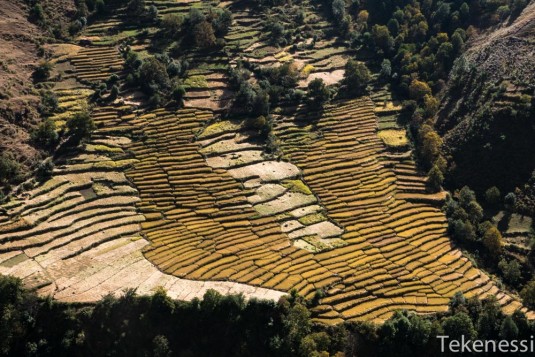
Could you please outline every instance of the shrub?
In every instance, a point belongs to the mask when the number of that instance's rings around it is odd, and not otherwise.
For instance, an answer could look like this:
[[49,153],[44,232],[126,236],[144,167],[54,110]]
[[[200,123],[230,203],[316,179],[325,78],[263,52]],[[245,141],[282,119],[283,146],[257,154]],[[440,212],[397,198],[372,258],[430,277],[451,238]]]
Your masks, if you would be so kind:
[[47,116],[52,114],[57,111],[59,105],[57,95],[52,91],[41,91],[40,96],[41,94],[41,98],[39,106],[39,111],[42,115]]
[[184,86],[180,85],[176,85],[173,91],[172,97],[178,104],[180,107],[183,103],[183,97],[185,96],[186,92]]
[[36,177],[38,181],[43,182],[51,178],[54,167],[54,166],[53,162],[49,159],[44,161],[39,164],[36,170]]
[[119,93],[119,89],[117,85],[113,85],[110,91],[108,98],[109,101],[113,101],[117,98]]
[[18,162],[9,156],[5,153],[0,154],[0,183],[4,183],[14,181],[19,181],[21,172],[20,170],[20,166]]
[[31,9],[29,15],[30,20],[42,25],[45,23],[45,16],[44,11],[41,4],[40,3],[36,3]]

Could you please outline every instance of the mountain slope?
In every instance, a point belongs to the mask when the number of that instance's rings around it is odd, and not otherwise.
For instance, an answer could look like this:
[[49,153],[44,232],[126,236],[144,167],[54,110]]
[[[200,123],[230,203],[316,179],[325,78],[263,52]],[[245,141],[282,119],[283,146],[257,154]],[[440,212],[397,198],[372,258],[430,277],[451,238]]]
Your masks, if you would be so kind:
[[535,139],[535,121],[533,99],[535,84],[535,65],[533,61],[535,37],[535,2],[531,1],[518,18],[506,25],[475,36],[469,44],[465,54],[457,60],[451,73],[442,108],[437,121],[437,128],[444,139],[444,149],[451,159],[449,178],[453,186],[467,185],[481,191],[495,185],[506,192],[524,184],[529,178],[535,166],[535,155],[531,152]]

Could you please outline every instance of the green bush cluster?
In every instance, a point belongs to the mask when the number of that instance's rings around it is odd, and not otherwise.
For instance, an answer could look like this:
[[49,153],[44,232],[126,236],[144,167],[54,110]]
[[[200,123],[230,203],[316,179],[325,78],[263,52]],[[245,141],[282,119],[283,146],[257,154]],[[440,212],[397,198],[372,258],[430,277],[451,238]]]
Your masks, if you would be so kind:
[[[20,280],[12,277],[0,276],[0,315],[2,319],[0,326],[0,354],[12,356],[77,356],[102,355],[125,356],[300,356],[304,357],[337,356],[440,356],[440,341],[436,336],[447,335],[454,339],[464,338],[491,340],[514,340],[529,339],[535,332],[535,325],[519,310],[509,316],[504,315],[496,298],[492,295],[485,299],[467,298],[457,292],[450,302],[448,312],[422,316],[408,311],[398,311],[385,323],[378,325],[366,322],[347,322],[333,327],[312,322],[313,314],[303,299],[295,293],[282,298],[277,302],[253,299],[246,301],[242,295],[223,295],[209,289],[202,299],[194,299],[190,302],[177,301],[168,297],[163,289],[158,289],[150,296],[137,296],[133,289],[126,290],[121,297],[106,296],[94,305],[73,305],[35,297],[34,293],[24,289]],[[52,320],[55,328],[49,328]]]
[[[128,73],[126,80],[126,87],[139,87],[148,97],[148,103],[150,107],[156,107],[171,104],[182,106],[183,102],[183,98],[186,92],[181,79],[187,69],[188,65],[187,61],[178,61],[171,59],[167,54],[146,57],[142,61],[137,53],[127,47],[123,49],[123,55],[125,59],[125,69]],[[118,87],[114,88],[115,84],[111,88],[110,96],[113,98],[119,91]]]

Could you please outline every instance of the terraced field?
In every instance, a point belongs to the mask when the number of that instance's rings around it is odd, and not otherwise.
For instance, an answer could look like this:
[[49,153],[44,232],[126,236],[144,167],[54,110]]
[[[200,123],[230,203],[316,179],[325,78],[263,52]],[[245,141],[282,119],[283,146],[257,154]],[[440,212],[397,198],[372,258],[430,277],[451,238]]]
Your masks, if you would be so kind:
[[[214,113],[221,108],[227,83],[220,63],[234,59],[214,56],[202,64],[199,57],[188,73],[189,87],[186,109],[143,110],[122,97],[113,104],[95,107],[91,112],[98,129],[82,153],[72,157],[56,169],[52,179],[3,206],[0,221],[0,273],[17,275],[41,292],[66,301],[91,301],[132,286],[144,294],[161,285],[174,297],[185,299],[201,296],[208,287],[224,292],[242,292],[248,297],[277,298],[294,289],[307,298],[312,298],[319,289],[326,293],[314,310],[318,321],[333,324],[345,320],[383,321],[399,308],[425,313],[446,310],[449,300],[457,290],[471,296],[496,295],[508,313],[522,306],[517,300],[502,291],[453,246],[446,233],[446,219],[438,207],[445,193],[432,195],[425,193],[425,178],[418,174],[402,129],[394,121],[399,109],[384,90],[374,96],[334,103],[315,119],[303,106],[296,113],[275,115],[273,132],[276,154],[266,155],[266,142],[234,120],[219,120]],[[290,54],[257,42],[259,17],[251,12],[237,13],[227,40],[267,65],[294,59],[310,77],[328,74],[335,81],[349,52],[328,42]],[[112,74],[122,75],[122,61],[117,48],[107,40],[62,54],[62,60],[72,73],[64,81],[77,80],[77,86],[57,84],[65,108],[77,108],[68,91],[87,89],[87,83],[105,80]],[[89,26],[87,33],[102,40],[106,31],[121,19],[113,18]],[[160,13],[186,11],[186,4],[155,1]],[[319,17],[315,26],[326,26]]]

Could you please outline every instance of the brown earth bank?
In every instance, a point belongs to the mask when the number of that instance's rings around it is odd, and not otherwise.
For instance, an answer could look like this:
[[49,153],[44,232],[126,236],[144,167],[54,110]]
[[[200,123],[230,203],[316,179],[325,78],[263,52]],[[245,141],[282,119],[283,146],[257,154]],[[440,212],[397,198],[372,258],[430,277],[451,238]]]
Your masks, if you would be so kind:
[[0,152],[8,154],[18,161],[29,166],[39,158],[39,152],[28,143],[29,139],[28,131],[33,127],[38,119],[36,108],[39,99],[33,90],[31,75],[38,61],[37,50],[37,41],[41,34],[41,30],[35,25],[29,22],[27,18],[28,10],[22,1],[16,1],[0,0],[0,63],[1,67],[0,74]]
[[28,171],[40,161],[44,156],[43,152],[30,143],[30,132],[42,120],[37,110],[40,100],[39,93],[34,87],[32,75],[36,67],[43,58],[40,56],[41,48],[40,44],[45,40],[51,26],[62,26],[75,11],[74,0],[49,0],[41,2],[45,13],[46,23],[41,26],[31,22],[29,18],[30,7],[26,1],[20,0],[0,0],[0,154],[16,161],[21,165],[21,173],[23,177],[27,175]]

